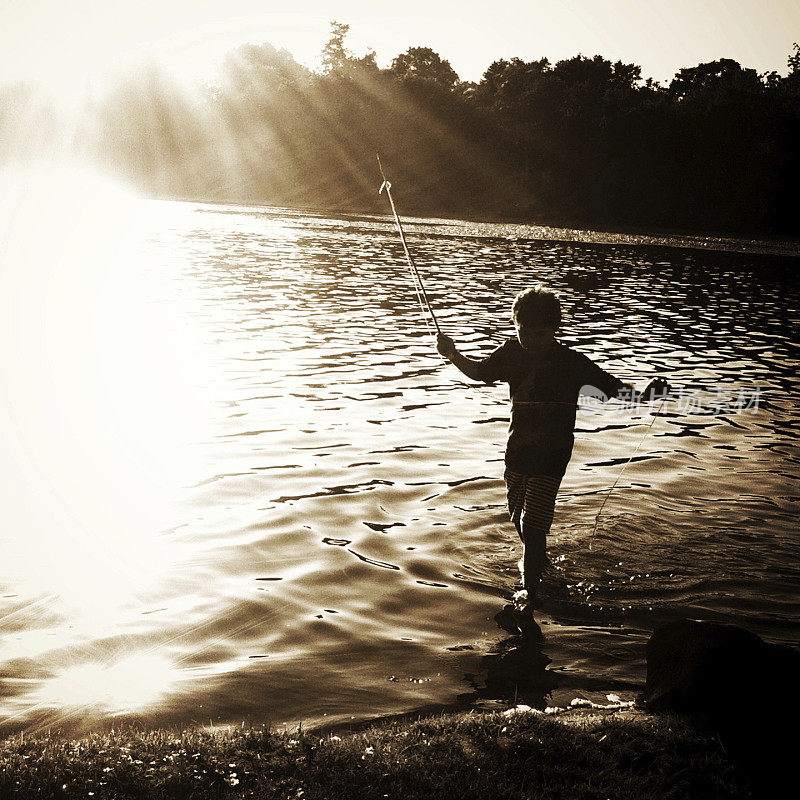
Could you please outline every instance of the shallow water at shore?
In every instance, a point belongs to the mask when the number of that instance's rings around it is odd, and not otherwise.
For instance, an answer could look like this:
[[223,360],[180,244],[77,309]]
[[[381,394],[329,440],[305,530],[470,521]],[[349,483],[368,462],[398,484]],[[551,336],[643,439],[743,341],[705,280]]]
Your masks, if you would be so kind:
[[636,243],[587,234],[578,241],[530,238],[532,231],[426,220],[408,224],[409,239],[442,327],[472,354],[486,352],[512,333],[507,310],[513,293],[539,279],[563,292],[566,315],[560,339],[641,388],[653,374],[664,374],[679,392],[679,401],[627,409],[617,402],[579,410],[573,459],[559,495],[540,619],[544,642],[520,648],[493,620],[513,588],[520,549],[505,513],[502,456],[508,415],[506,387],[474,387],[437,356],[389,219],[314,215],[282,210],[139,201],[134,236],[77,254],[60,267],[17,283],[11,321],[15,345],[3,349],[6,504],[1,552],[2,727],[80,729],[131,716],[156,724],[251,722],[325,724],[456,703],[486,705],[516,695],[551,705],[575,696],[634,695],[644,680],[644,646],[654,625],[678,614],[743,624],[771,640],[797,643],[800,575],[796,539],[798,301],[797,258],[748,253]]

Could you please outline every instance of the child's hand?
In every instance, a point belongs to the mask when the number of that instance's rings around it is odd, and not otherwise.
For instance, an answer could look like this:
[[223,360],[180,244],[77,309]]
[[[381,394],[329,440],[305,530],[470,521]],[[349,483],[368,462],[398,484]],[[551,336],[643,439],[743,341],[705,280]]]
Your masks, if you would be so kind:
[[449,360],[452,360],[456,353],[456,349],[454,341],[447,335],[439,333],[437,337],[437,351],[444,357]]
[[649,383],[642,394],[642,401],[650,401],[654,399],[660,399],[665,398],[671,394],[671,388],[666,380],[662,378],[655,378]]

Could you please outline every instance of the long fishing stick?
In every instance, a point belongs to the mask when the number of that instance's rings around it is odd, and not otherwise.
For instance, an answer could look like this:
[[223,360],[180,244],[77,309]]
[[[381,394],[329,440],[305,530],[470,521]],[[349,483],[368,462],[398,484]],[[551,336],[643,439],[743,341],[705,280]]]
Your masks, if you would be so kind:
[[[400,236],[405,255],[412,273],[415,278],[420,291],[438,333],[441,331],[425,289],[422,279],[408,248],[404,232],[391,195],[391,184],[385,175],[379,155],[376,156],[383,181],[379,191],[379,195],[385,189]],[[595,518],[593,529],[589,539],[589,548],[591,551],[594,536],[601,516],[606,504],[613,492],[627,467],[633,459],[648,435],[665,402],[664,397],[650,424],[630,457],[623,466],[605,497]]]
[[416,280],[425,304],[435,326],[437,333],[442,333],[426,292],[422,279],[408,248],[403,228],[395,207],[391,193],[391,184],[387,179],[383,170],[379,155],[377,157],[381,175],[383,182],[379,190],[379,194],[385,190],[390,203],[391,208],[400,236],[405,255],[412,273]]

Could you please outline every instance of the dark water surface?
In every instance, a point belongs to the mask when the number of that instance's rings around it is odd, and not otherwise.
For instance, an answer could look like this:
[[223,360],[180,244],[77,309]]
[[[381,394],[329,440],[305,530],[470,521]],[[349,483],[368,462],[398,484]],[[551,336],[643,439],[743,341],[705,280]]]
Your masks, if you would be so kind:
[[508,414],[506,386],[475,387],[438,357],[388,219],[335,218],[277,210],[150,203],[136,243],[73,257],[80,271],[18,286],[16,348],[5,351],[4,466],[8,474],[0,572],[0,706],[5,728],[94,727],[130,715],[150,723],[336,723],[454,703],[486,705],[518,699],[542,706],[614,694],[630,700],[644,683],[644,646],[654,625],[678,615],[739,623],[772,640],[797,644],[800,578],[797,525],[799,298],[796,257],[707,249],[658,246],[584,233],[579,241],[532,240],[529,229],[427,221],[409,225],[409,239],[443,328],[470,354],[485,353],[512,333],[508,313],[512,295],[539,279],[562,292],[566,314],[560,338],[640,389],[654,374],[665,375],[679,392],[679,401],[627,410],[618,401],[579,410],[574,456],[562,486],[550,538],[540,646],[521,646],[493,622],[514,584],[520,548],[505,512],[502,457]]

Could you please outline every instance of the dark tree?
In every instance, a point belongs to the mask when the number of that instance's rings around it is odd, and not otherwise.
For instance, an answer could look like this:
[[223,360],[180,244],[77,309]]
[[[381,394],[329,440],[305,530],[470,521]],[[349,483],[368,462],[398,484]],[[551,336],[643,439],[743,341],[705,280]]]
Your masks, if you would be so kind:
[[400,78],[413,78],[432,82],[451,89],[459,82],[459,77],[448,61],[441,58],[435,51],[427,47],[411,47],[404,53],[397,56],[392,62],[390,70],[394,75]]
[[345,69],[352,60],[352,54],[344,47],[344,41],[349,31],[350,26],[333,20],[330,24],[331,28],[330,38],[323,47],[322,56],[322,66],[324,74],[328,74]]
[[712,102],[718,98],[726,98],[733,95],[748,94],[759,94],[764,88],[755,69],[745,69],[736,61],[729,59],[721,59],[716,61],[700,64],[696,67],[680,69],[669,86],[669,90],[675,99],[682,101]]

